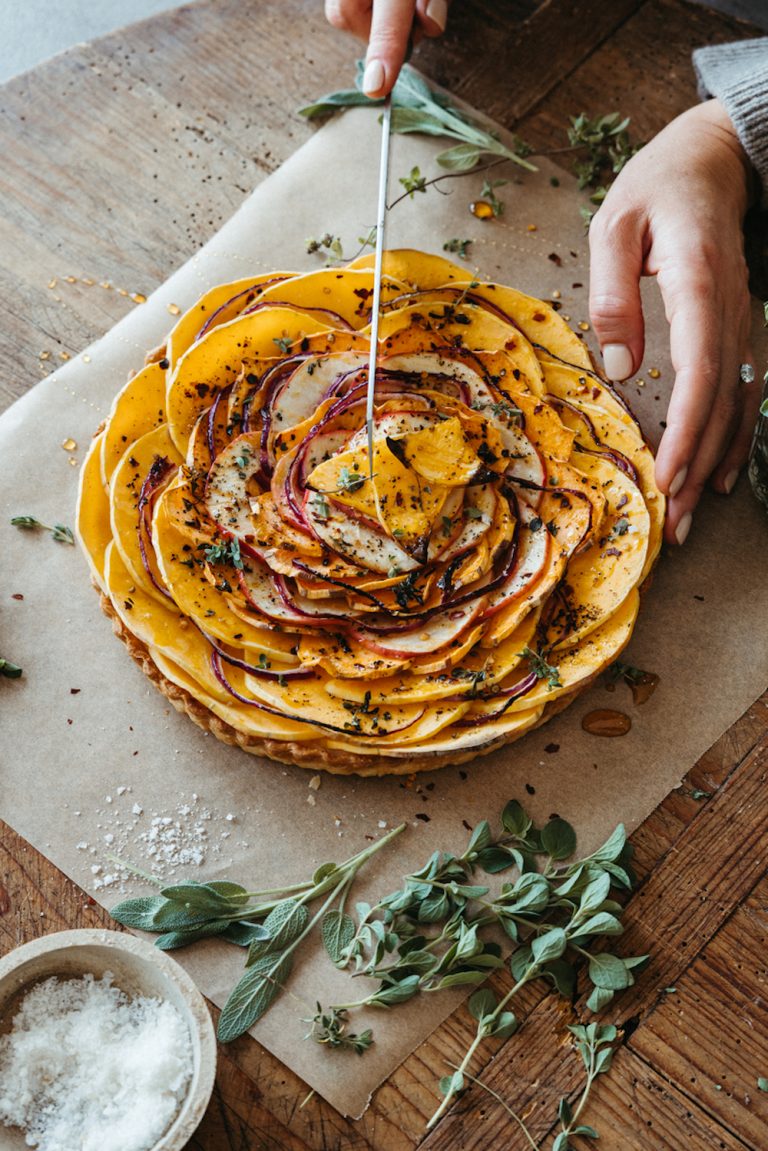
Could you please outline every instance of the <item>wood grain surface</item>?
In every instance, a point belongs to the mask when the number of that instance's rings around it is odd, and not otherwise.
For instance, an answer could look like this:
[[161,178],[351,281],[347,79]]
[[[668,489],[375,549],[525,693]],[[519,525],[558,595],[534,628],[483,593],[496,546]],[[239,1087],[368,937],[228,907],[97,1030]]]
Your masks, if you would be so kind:
[[[323,23],[320,0],[201,0],[56,58],[0,88],[0,285],[5,301],[1,338],[0,408],[137,306],[131,295],[147,295],[214,233],[255,186],[313,132],[293,111],[310,97],[348,83],[356,46]],[[586,1117],[600,1132],[603,1151],[763,1151],[768,1145],[768,1097],[756,1084],[768,1072],[767,959],[768,910],[766,808],[768,777],[768,693],[727,732],[633,836],[641,885],[628,904],[624,953],[650,952],[650,966],[605,1015],[622,1027],[622,1046],[610,1074],[598,1080]],[[448,34],[417,49],[413,60],[425,73],[543,149],[563,146],[569,115],[617,110],[632,117],[633,132],[646,139],[697,98],[689,59],[692,47],[754,35],[754,29],[719,14],[675,0],[454,2]],[[475,1030],[462,1008],[413,1053],[380,1089],[362,1120],[350,1122],[315,1096],[249,1036],[221,1049],[215,1096],[189,1149],[207,1151],[480,1151],[529,1147],[503,1107],[474,1085],[429,1136],[424,1124],[434,1108],[434,1082],[457,1058]],[[581,998],[570,1006],[535,986],[522,997],[522,1031],[504,1044],[488,1044],[473,1071],[526,1118],[535,1138],[550,1146],[559,1095],[577,1096],[582,1081],[578,1061],[562,1052],[567,1023],[583,1014]],[[69,927],[112,925],[106,913],[4,824],[0,824],[0,951],[45,933]]]

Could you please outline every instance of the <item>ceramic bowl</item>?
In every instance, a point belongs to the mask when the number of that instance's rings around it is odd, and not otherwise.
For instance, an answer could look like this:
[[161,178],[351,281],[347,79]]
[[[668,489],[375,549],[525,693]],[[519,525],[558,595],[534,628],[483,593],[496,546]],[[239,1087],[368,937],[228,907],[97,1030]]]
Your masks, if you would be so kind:
[[[130,997],[149,996],[168,1001],[175,1006],[187,1024],[193,1048],[193,1071],[187,1094],[171,1125],[150,1151],[181,1151],[201,1121],[213,1088],[216,1066],[216,1044],[213,1026],[205,1001],[188,974],[175,960],[149,943],[124,932],[94,929],[55,932],[17,948],[0,959],[0,1034],[10,1030],[12,1020],[25,993],[36,983],[53,975],[63,979],[92,974],[98,978],[108,971],[114,975],[114,984]],[[25,1151],[27,1145],[19,1129],[0,1126],[0,1151]]]

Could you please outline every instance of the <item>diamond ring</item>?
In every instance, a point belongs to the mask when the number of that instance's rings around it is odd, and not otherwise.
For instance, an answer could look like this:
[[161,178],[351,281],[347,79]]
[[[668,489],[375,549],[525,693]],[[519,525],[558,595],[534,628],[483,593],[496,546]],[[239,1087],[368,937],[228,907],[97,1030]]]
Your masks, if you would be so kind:
[[751,384],[755,379],[755,368],[749,363],[742,363],[739,368],[739,381],[744,384]]

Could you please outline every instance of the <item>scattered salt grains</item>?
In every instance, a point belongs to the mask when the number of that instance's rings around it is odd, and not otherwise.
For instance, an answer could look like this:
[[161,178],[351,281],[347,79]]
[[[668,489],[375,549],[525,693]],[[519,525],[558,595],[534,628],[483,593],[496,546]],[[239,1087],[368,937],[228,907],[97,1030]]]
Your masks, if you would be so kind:
[[27,1144],[48,1151],[148,1151],[168,1129],[187,1092],[193,1069],[193,1058],[189,1032],[178,1010],[170,1003],[142,996],[132,1000],[113,984],[110,972],[98,980],[91,975],[62,982],[56,976],[36,985],[25,995],[9,1033],[0,1037],[0,1119],[5,1125],[23,1128]]

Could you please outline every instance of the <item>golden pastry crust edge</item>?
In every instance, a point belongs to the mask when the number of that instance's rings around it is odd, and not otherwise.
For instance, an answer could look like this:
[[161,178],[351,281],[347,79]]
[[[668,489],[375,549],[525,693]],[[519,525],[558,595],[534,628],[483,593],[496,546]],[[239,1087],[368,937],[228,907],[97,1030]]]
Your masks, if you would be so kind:
[[[196,725],[226,744],[239,747],[247,753],[308,769],[323,770],[332,774],[374,777],[389,775],[408,775],[465,763],[489,754],[525,736],[563,710],[594,682],[600,671],[591,676],[575,690],[546,705],[538,722],[520,732],[508,734],[481,746],[455,752],[425,753],[404,757],[360,755],[323,746],[317,741],[288,741],[258,737],[241,732],[220,718],[183,688],[169,680],[154,663],[146,645],[128,630],[117,615],[109,598],[98,586],[102,611],[111,620],[114,633],[123,643],[132,659],[177,711],[188,716]],[[643,586],[643,590],[650,581],[650,576]]]

